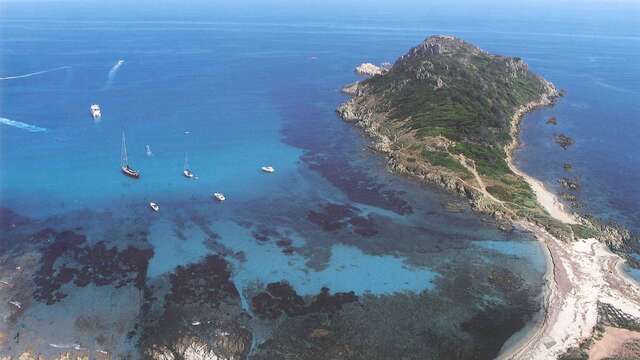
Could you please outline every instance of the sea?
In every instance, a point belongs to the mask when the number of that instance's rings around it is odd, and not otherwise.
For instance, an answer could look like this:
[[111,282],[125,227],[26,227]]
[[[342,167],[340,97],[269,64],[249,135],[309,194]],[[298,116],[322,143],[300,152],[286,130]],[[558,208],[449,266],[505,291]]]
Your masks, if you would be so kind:
[[[303,360],[339,356],[357,359],[491,359],[519,339],[539,318],[544,292],[545,250],[531,234],[517,228],[500,230],[493,220],[474,213],[463,200],[436,188],[391,173],[362,132],[339,119],[334,109],[347,99],[340,87],[361,79],[353,70],[358,64],[391,62],[430,35],[450,33],[493,53],[522,57],[532,69],[566,92],[555,106],[534,111],[523,120],[517,164],[557,194],[572,193],[576,210],[640,232],[640,151],[638,147],[640,103],[640,29],[636,26],[640,7],[630,2],[578,5],[547,2],[527,5],[440,3],[241,2],[101,2],[11,1],[0,4],[0,276],[0,315],[0,354],[16,356],[27,350],[52,355],[64,350],[136,358],[153,357],[176,344],[199,339],[230,358],[271,359],[294,354]],[[142,173],[138,180],[120,174],[122,140],[125,135],[129,164]],[[553,141],[559,133],[576,141],[565,150]],[[103,116],[96,122],[88,111],[91,104],[100,104]],[[561,177],[579,183],[579,191],[562,188]],[[187,160],[194,179],[181,175]],[[226,201],[215,201],[213,192],[224,193]],[[275,173],[261,172],[261,166],[274,166]],[[148,208],[151,201],[161,206],[157,213]],[[235,347],[219,340],[228,335]],[[557,125],[546,123],[554,115]]]

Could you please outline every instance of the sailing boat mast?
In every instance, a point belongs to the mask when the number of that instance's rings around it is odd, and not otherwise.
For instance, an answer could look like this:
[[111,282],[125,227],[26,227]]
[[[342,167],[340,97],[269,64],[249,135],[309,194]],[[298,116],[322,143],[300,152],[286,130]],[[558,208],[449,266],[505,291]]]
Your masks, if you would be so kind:
[[140,177],[140,173],[136,170],[130,167],[128,163],[127,151],[126,146],[126,141],[124,132],[123,130],[122,137],[121,160],[121,170],[124,175],[131,177],[136,179]]
[[194,178],[194,174],[192,172],[189,168],[188,163],[188,158],[186,153],[185,152],[185,157],[183,169],[183,175],[187,178],[192,179]]
[[121,157],[121,166],[123,167],[128,166],[127,152],[126,147],[126,143],[125,134],[123,130],[122,136],[122,140]]

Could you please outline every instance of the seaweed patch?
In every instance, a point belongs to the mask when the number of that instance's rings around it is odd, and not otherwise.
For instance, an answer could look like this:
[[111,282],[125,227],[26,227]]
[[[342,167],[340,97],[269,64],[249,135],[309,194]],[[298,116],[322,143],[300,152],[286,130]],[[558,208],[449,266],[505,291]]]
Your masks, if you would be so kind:
[[[102,241],[92,246],[86,244],[86,236],[70,231],[63,231],[55,234],[53,242],[45,248],[41,261],[41,266],[34,275],[34,282],[36,286],[33,295],[36,300],[45,302],[50,306],[68,295],[60,289],[64,284],[71,283],[79,287],[84,287],[90,284],[101,286],[113,284],[117,287],[121,287],[131,283],[140,289],[144,286],[149,259],[153,256],[153,249],[140,249],[130,246],[120,251],[115,247],[108,248]],[[36,236],[53,236],[54,233],[49,230]]]
[[252,306],[254,313],[263,318],[270,319],[275,319],[285,314],[289,316],[297,316],[315,313],[332,313],[340,310],[343,305],[357,301],[358,297],[352,292],[339,292],[331,295],[328,288],[323,287],[320,293],[314,297],[308,305],[305,302],[304,298],[297,294],[295,290],[286,282],[282,281],[268,284],[265,290],[252,298]]

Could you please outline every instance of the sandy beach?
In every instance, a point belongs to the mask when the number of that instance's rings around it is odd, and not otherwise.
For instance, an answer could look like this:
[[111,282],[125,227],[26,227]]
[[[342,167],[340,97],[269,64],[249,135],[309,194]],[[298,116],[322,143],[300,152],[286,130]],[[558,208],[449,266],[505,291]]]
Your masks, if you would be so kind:
[[[624,260],[595,239],[583,239],[570,243],[560,241],[538,226],[527,222],[519,222],[520,226],[532,232],[547,250],[547,263],[546,284],[543,307],[544,314],[526,335],[522,339],[501,352],[500,359],[545,359],[556,358],[570,348],[579,345],[581,341],[591,336],[598,319],[598,302],[606,303],[634,317],[640,317],[640,286],[624,273],[622,267]],[[545,99],[543,101],[531,103],[516,112],[511,125],[512,143],[507,146],[507,161],[511,169],[526,180],[534,191],[539,202],[551,216],[565,223],[577,223],[576,217],[566,211],[555,195],[546,189],[542,183],[519,170],[513,162],[512,154],[518,145],[518,131],[519,123],[524,115],[535,107],[549,105],[552,101]],[[606,341],[617,341],[615,337],[609,337],[598,343],[599,348],[609,348],[613,345]]]

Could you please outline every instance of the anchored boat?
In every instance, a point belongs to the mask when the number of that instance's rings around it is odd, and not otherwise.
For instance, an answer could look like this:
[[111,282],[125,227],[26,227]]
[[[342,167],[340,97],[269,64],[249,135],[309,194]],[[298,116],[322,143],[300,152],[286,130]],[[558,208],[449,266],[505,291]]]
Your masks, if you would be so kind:
[[275,171],[275,169],[271,166],[264,166],[262,168],[261,166],[261,170],[264,172],[269,173],[274,173]]
[[94,120],[99,120],[101,117],[101,110],[99,105],[97,104],[92,104],[90,107],[90,112]]
[[149,205],[152,210],[156,212],[159,212],[160,207],[159,206],[157,203],[151,202],[150,201]]
[[183,169],[183,174],[186,178],[190,178],[190,179],[194,178],[194,174],[193,173],[189,168],[188,163],[188,159],[186,154],[185,157]]
[[131,167],[128,163],[127,151],[126,146],[126,141],[124,132],[123,131],[122,138],[121,161],[121,172],[125,175],[135,179],[137,179],[140,177],[140,173],[136,170]]

